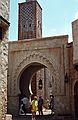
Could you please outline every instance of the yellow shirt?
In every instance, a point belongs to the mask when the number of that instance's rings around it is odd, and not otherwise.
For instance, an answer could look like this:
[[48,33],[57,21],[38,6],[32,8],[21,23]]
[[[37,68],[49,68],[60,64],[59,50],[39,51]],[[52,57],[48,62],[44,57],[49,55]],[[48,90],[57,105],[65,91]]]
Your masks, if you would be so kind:
[[32,112],[36,112],[38,109],[38,101],[36,100],[32,100]]

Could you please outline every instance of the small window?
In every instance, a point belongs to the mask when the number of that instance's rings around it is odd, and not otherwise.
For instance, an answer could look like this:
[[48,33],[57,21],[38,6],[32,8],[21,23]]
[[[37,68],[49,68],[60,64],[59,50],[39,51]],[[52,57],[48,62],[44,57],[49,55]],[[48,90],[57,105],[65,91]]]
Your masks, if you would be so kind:
[[43,87],[42,81],[40,78],[38,85],[39,89],[42,90],[42,85]]
[[2,27],[0,27],[0,40],[2,40]]
[[29,27],[31,27],[31,24],[29,24]]
[[38,21],[38,29],[40,26],[40,21]]
[[25,28],[25,24],[23,27]]

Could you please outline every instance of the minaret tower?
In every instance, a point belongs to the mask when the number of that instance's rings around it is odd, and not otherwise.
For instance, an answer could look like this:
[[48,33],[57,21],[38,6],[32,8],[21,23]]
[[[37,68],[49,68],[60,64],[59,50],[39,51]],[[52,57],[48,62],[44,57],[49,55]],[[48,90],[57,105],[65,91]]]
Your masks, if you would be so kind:
[[38,2],[36,1],[38,0],[26,0],[26,2],[20,3],[19,4],[19,9],[18,24],[18,40],[29,39],[42,37],[42,9]]

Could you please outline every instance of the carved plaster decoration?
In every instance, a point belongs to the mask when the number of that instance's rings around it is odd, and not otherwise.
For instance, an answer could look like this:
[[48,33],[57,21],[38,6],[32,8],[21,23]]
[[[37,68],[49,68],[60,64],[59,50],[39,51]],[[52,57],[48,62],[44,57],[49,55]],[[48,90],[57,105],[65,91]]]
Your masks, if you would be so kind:
[[57,75],[53,66],[53,65],[52,61],[48,60],[50,59],[48,58],[42,54],[38,52],[34,51],[32,53],[28,55],[24,58],[23,59],[19,64],[15,70],[14,69],[15,73],[14,71],[11,84],[12,88],[11,86],[11,95],[18,95],[20,93],[19,86],[19,80],[21,73],[24,69],[25,68],[32,63],[36,62],[42,64],[47,67],[50,71],[50,74],[53,75],[54,79],[57,80]]

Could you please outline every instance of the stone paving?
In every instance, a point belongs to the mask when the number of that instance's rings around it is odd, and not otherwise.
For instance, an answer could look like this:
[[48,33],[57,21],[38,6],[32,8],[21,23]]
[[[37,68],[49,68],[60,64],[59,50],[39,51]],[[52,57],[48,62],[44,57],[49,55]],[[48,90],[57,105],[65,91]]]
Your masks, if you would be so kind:
[[[74,118],[70,116],[58,116],[55,114],[56,115],[51,115],[51,110],[47,110],[43,111],[44,116],[43,114],[43,116],[39,116],[39,115],[37,111],[36,120],[78,120],[78,118]],[[14,117],[13,116],[13,120],[32,120],[32,114],[30,113],[26,114],[28,115],[24,115],[24,114]]]
[[[78,120],[78,118],[73,118],[69,116],[59,116],[45,115],[41,116],[37,115],[36,118],[36,120]],[[32,120],[32,116],[30,115],[25,115],[27,116],[22,116],[14,117],[13,120]]]
[[[37,120],[61,120],[63,119],[58,119],[54,117],[49,115],[39,116],[37,114],[36,119]],[[32,120],[32,116],[30,115],[26,115],[28,116],[24,116],[14,117],[13,120]]]

